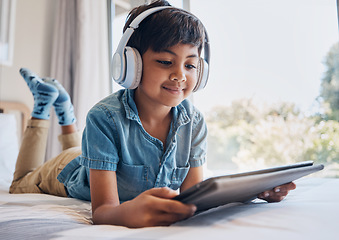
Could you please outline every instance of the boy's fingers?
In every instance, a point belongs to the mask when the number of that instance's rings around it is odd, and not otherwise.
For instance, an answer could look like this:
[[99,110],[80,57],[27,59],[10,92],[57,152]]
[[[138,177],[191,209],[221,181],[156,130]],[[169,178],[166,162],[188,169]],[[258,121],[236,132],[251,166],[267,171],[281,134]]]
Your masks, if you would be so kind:
[[289,192],[290,190],[294,190],[296,187],[296,186],[294,182],[292,182],[285,184],[274,188],[274,189],[266,191],[263,191],[265,192],[259,194],[258,197],[259,198],[263,199],[269,202],[275,202],[283,200]]
[[162,212],[164,213],[177,214],[181,215],[185,218],[192,216],[195,212],[196,210],[196,206],[192,204],[185,204],[175,200],[172,200],[173,197],[177,196],[177,192],[169,188],[165,187],[163,188],[155,188],[145,191],[147,192],[144,192],[157,198],[157,210]]
[[183,214],[185,216],[192,216],[195,212],[197,209],[195,205],[191,204],[185,204],[175,200],[167,200],[165,204],[163,205],[162,210],[163,211],[169,213],[179,214]]
[[149,190],[145,191],[149,194],[156,197],[169,199],[173,198],[178,195],[177,192],[167,187],[163,187],[161,188],[153,188]]
[[293,190],[296,189],[296,184],[293,182],[289,182],[291,183],[286,184],[289,189],[289,190]]
[[290,190],[294,190],[296,187],[295,183],[291,182],[286,184],[285,184],[274,188],[273,191],[275,193],[287,194]]
[[143,215],[152,215],[145,217],[145,226],[154,226],[169,225],[173,223],[193,216],[196,210],[195,206],[191,204],[185,204],[178,201],[171,199],[176,196],[177,196],[177,192],[166,187],[164,188],[155,188],[145,191],[135,199],[142,199],[142,208],[138,207],[144,211]]
[[[166,193],[164,193],[165,197],[162,197],[158,195],[154,197],[158,197],[157,201],[157,211],[164,213],[175,214],[183,215],[185,218],[193,215],[197,209],[195,205],[191,204],[185,204],[179,201],[178,201],[171,199],[173,195],[170,193],[166,195]],[[161,191],[159,192],[162,193],[167,191],[165,190]],[[171,196],[171,198],[165,198],[168,197]],[[176,196],[176,192],[175,195],[173,196]]]
[[277,202],[283,200],[286,195],[284,194],[282,194],[278,193],[280,194],[275,193],[271,190],[272,191],[266,191],[258,195],[258,198],[265,200],[268,202]]
[[195,205],[189,204],[184,204],[180,202],[173,200],[163,200],[167,202],[158,209],[159,213],[158,217],[157,218],[158,222],[168,225],[178,221],[186,219],[193,216],[196,210],[197,209]]

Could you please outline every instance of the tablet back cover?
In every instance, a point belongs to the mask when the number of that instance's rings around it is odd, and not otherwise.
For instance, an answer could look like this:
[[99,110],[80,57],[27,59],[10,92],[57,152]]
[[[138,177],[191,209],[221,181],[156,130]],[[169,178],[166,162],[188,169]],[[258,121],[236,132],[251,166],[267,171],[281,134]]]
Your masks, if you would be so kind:
[[280,171],[279,168],[272,168],[272,171],[263,170],[240,174],[230,175],[212,178],[206,180],[187,190],[177,197],[175,199],[185,203],[191,203],[196,205],[198,211],[202,211],[232,202],[245,202],[254,199],[260,193],[264,191],[269,190],[277,186],[290,182],[314,172],[322,170],[325,166],[321,165],[308,165],[289,168],[284,168]]

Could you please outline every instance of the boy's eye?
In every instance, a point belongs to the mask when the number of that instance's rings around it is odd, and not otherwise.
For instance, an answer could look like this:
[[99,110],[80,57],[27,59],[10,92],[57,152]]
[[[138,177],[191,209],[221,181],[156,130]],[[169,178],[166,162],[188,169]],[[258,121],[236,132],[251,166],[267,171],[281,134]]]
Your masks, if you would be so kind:
[[[172,61],[162,60],[156,60],[157,62],[165,66],[169,66],[172,65]],[[193,64],[185,64],[185,68],[190,69],[196,69],[196,66]]]
[[173,63],[171,61],[167,61],[157,60],[157,62],[164,65],[169,65]]
[[194,65],[190,64],[186,64],[185,67],[189,69],[194,69],[197,67]]

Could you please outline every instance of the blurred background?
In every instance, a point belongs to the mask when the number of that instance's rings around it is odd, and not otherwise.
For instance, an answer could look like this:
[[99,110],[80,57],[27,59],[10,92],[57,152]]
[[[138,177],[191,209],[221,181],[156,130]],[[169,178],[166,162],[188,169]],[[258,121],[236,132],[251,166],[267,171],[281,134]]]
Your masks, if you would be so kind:
[[[204,114],[209,130],[209,140],[207,171],[209,175],[239,172],[307,160],[312,160],[327,165],[318,175],[329,177],[339,177],[339,69],[338,0],[174,0],[169,2],[174,6],[186,9],[196,15],[204,24],[209,35],[211,50],[211,58],[209,82],[204,90],[193,94],[191,100]],[[97,1],[81,0],[0,0],[1,25],[0,36],[0,100],[25,102],[32,109],[33,98],[18,73],[20,67],[27,67],[42,76],[53,76],[66,85],[75,105],[80,128],[84,128],[86,112],[100,99],[121,88],[110,81],[109,73],[110,59],[122,35],[122,29],[128,12],[134,7],[151,1],[137,0],[101,0]],[[55,155],[59,150],[54,139],[58,133],[56,120],[52,129],[47,157]]]

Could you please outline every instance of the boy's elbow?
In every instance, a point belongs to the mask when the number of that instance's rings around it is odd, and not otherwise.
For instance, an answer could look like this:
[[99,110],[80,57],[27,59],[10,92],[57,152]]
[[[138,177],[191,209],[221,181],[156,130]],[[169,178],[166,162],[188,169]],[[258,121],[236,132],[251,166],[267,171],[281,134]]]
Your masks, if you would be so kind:
[[98,207],[93,210],[92,211],[92,223],[95,225],[109,224],[110,225],[122,225],[123,216],[119,216],[119,208],[116,206],[108,205],[105,205]]

